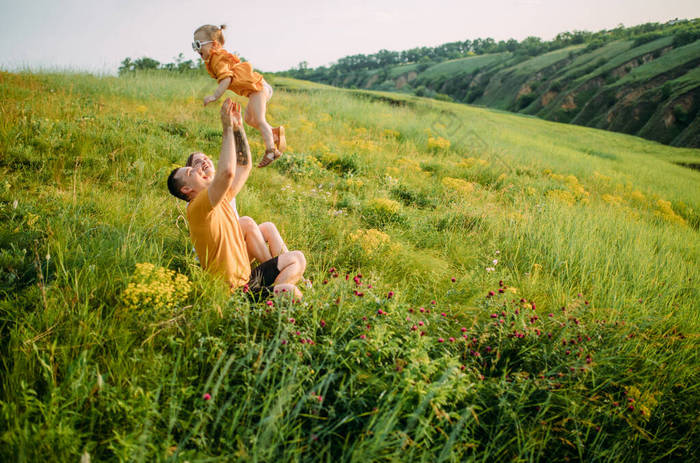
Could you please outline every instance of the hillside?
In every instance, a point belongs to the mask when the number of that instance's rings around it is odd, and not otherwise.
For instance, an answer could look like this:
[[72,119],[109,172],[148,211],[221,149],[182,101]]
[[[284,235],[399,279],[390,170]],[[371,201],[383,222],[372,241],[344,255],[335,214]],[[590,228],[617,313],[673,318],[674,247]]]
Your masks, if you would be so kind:
[[666,144],[677,146],[700,147],[700,124],[697,117],[700,106],[700,81],[698,73],[700,62],[700,20],[693,20],[678,30],[679,25],[668,25],[650,33],[626,34],[632,38],[609,39],[610,34],[594,34],[579,43],[551,44],[552,52],[544,48],[533,57],[521,51],[478,54],[431,64],[417,63],[389,65],[367,69],[359,68],[335,69],[338,65],[326,69],[289,71],[288,75],[339,86],[409,93],[534,115],[549,120],[570,123],[637,135]]
[[[304,302],[295,305],[283,298],[255,305],[238,292],[232,296],[202,271],[191,250],[183,203],[168,195],[164,179],[195,148],[218,157],[221,135],[216,104],[203,108],[200,99],[217,84],[206,76],[136,72],[117,78],[75,74],[0,74],[0,395],[0,461],[120,461],[691,461],[697,448],[699,391],[700,172],[683,166],[700,164],[700,150],[666,146],[636,137],[488,109],[389,92],[350,90],[271,76],[276,91],[269,107],[270,122],[287,126],[290,150],[270,167],[254,171],[237,201],[240,214],[277,224],[290,249],[303,250],[308,261]],[[255,160],[263,149],[258,133],[248,130]]]

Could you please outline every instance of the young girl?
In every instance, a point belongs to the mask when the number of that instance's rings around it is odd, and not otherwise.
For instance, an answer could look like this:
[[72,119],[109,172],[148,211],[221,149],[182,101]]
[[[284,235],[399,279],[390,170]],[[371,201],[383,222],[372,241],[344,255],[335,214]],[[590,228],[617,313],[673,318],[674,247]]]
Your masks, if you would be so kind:
[[283,126],[272,128],[266,120],[266,106],[273,93],[272,87],[263,79],[262,75],[254,71],[250,63],[241,61],[238,57],[221,48],[224,43],[223,30],[225,26],[204,25],[198,28],[194,33],[193,49],[200,54],[205,63],[208,73],[220,83],[212,95],[204,97],[204,105],[218,100],[227,89],[248,98],[249,102],[244,114],[245,122],[259,131],[266,147],[265,154],[259,163],[257,167],[265,167],[278,158],[286,148],[286,140]]

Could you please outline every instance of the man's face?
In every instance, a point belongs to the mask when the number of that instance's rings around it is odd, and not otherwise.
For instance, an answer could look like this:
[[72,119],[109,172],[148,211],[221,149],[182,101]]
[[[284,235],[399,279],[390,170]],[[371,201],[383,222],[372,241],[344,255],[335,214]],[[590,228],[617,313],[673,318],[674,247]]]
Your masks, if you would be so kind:
[[195,168],[201,168],[206,175],[212,178],[215,172],[214,166],[212,160],[208,156],[203,153],[193,153],[191,161],[191,166]]
[[193,192],[195,195],[207,188],[208,188],[212,181],[213,177],[213,173],[210,175],[204,171],[201,165],[197,167],[183,167],[179,169],[175,175],[175,178],[182,181],[183,185],[180,190],[190,196]]

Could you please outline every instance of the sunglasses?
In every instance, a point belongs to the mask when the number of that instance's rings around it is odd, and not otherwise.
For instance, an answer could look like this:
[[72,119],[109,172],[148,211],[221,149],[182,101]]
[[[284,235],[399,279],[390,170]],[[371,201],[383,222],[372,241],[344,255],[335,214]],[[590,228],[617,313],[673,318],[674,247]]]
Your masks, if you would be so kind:
[[201,47],[206,44],[215,42],[213,41],[204,41],[202,42],[198,40],[194,40],[196,41],[192,42],[192,47],[194,51],[198,53],[201,51]]

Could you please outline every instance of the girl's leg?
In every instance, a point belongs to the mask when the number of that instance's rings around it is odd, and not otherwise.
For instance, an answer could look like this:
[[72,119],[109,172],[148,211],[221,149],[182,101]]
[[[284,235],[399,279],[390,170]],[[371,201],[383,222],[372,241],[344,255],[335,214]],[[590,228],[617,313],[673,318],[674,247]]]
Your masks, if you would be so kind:
[[252,218],[245,216],[239,218],[239,223],[243,232],[249,256],[257,260],[262,263],[272,259],[272,256],[266,242],[262,235],[258,226]]
[[272,128],[266,120],[267,90],[263,89],[262,91],[250,94],[248,104],[245,111],[244,117],[247,124],[255,128],[260,132],[267,150],[273,149],[275,148]]
[[259,229],[263,237],[269,246],[269,250],[272,256],[279,256],[280,254],[288,252],[288,250],[276,226],[271,222],[264,222],[259,225]]

